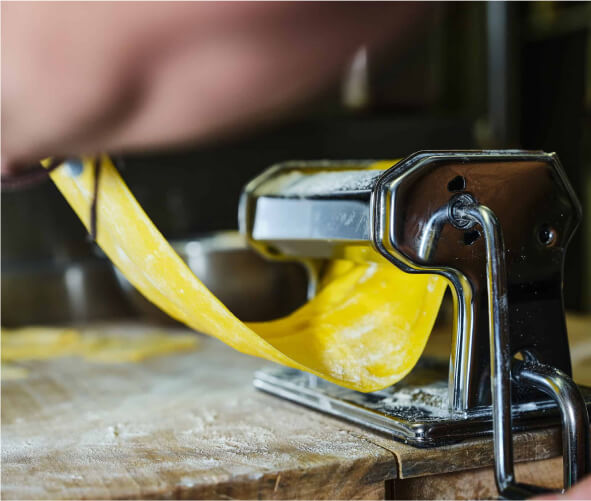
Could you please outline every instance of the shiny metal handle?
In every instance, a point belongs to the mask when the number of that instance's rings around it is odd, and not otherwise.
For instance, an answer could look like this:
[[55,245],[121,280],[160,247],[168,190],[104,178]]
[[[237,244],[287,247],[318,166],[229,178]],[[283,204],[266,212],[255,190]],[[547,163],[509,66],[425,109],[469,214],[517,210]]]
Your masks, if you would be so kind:
[[529,487],[515,481],[512,432],[510,368],[511,359],[508,314],[507,281],[505,266],[505,247],[500,223],[493,212],[487,207],[474,203],[455,204],[450,212],[453,218],[471,220],[480,225],[485,239],[487,263],[487,290],[489,322],[490,368],[491,396],[493,419],[493,436],[495,463],[495,477],[500,496],[511,498],[527,498],[535,491]]
[[533,354],[526,354],[526,361],[516,361],[512,370],[512,378],[516,383],[536,388],[554,399],[561,413],[564,480],[564,489],[568,489],[585,475],[591,472],[590,457],[590,443],[589,418],[584,399],[578,386],[568,375],[558,369],[536,361]]
[[[506,498],[521,499],[547,490],[537,486],[518,483],[515,478],[512,434],[511,397],[511,366],[510,337],[508,317],[507,278],[505,267],[505,247],[500,223],[492,210],[469,199],[465,199],[451,207],[450,217],[470,220],[481,226],[485,238],[487,263],[487,290],[489,322],[490,368],[491,395],[493,418],[493,436],[495,459],[495,476],[500,495]],[[565,473],[565,488],[567,488],[589,469],[589,420],[584,402],[574,382],[563,372],[541,364],[529,363],[515,373],[517,381],[530,384],[554,397],[562,414],[563,422]]]

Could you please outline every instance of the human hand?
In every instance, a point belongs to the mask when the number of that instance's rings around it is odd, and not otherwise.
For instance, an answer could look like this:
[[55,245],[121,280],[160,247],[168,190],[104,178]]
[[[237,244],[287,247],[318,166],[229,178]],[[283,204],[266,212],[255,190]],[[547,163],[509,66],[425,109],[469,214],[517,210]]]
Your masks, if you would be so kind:
[[248,128],[284,113],[337,79],[355,50],[364,45],[378,45],[390,40],[404,41],[424,7],[421,3],[320,2],[2,2],[2,168],[3,174],[44,157],[123,151],[207,140]]

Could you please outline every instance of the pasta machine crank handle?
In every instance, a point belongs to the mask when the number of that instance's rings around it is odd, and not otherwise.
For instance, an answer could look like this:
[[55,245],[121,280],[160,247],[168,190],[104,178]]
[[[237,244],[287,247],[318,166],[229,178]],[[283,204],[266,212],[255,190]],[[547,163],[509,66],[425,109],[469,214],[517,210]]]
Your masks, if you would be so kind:
[[505,267],[505,248],[501,226],[493,211],[487,207],[465,198],[450,211],[450,217],[468,219],[479,225],[483,230],[486,248],[487,267],[486,272],[489,315],[490,374],[493,420],[493,435],[496,481],[500,494],[505,497],[518,499],[543,492],[541,487],[517,483],[514,475],[511,408],[511,374],[515,383],[526,388],[533,387],[549,395],[556,403],[562,418],[563,442],[564,488],[568,488],[589,472],[589,418],[583,396],[571,377],[560,370],[538,361],[534,353],[524,351],[526,362],[516,362],[511,373],[510,335],[508,318],[507,277]]

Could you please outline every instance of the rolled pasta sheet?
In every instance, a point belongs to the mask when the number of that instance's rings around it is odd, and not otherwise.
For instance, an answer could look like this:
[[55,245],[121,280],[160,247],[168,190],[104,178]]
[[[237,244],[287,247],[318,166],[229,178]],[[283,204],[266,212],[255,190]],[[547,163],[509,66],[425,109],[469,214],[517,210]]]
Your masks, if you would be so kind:
[[[169,315],[195,330],[215,337],[239,351],[311,373],[348,388],[365,392],[381,389],[401,380],[416,364],[425,346],[437,315],[446,286],[445,280],[435,275],[413,275],[405,273],[385,261],[362,263],[338,261],[330,264],[316,297],[285,318],[267,322],[246,324],[240,321],[204,286],[172,248],[150,220],[127,187],[109,158],[103,154],[100,158],[100,176],[95,208],[97,243],[129,281],[148,299]],[[51,170],[50,177],[88,229],[91,225],[91,211],[95,190],[95,158],[83,158],[83,171],[74,173],[64,166]]]

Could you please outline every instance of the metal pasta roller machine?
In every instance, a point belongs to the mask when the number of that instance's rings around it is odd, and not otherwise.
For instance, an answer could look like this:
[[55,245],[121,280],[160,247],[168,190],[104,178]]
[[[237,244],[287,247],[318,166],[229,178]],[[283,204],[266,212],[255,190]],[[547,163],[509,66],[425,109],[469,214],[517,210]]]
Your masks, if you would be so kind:
[[286,367],[257,372],[254,383],[261,390],[359,424],[417,446],[433,446],[493,434],[496,476],[500,494],[509,497],[526,497],[540,488],[517,483],[514,477],[512,432],[562,424],[565,488],[589,471],[589,426],[588,409],[591,405],[591,390],[573,383],[562,293],[564,260],[567,245],[581,218],[581,208],[555,154],[512,150],[508,151],[455,151],[415,153],[385,170],[368,169],[372,162],[289,162],[271,168],[248,184],[241,198],[240,225],[252,245],[268,257],[303,260],[312,271],[320,260],[345,256],[350,245],[372,248],[407,273],[433,273],[447,278],[454,301],[454,326],[449,367],[422,360],[403,381],[385,390],[363,395]]

